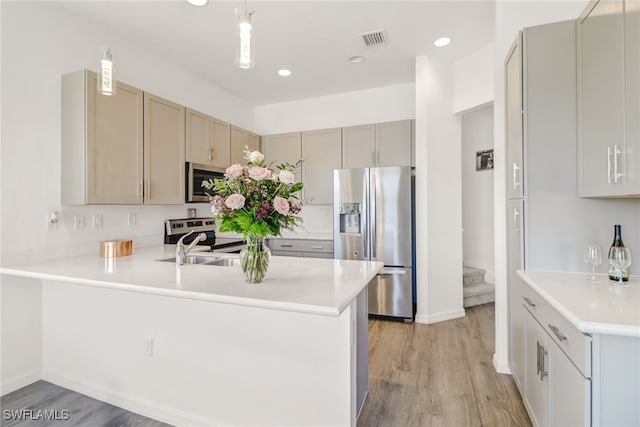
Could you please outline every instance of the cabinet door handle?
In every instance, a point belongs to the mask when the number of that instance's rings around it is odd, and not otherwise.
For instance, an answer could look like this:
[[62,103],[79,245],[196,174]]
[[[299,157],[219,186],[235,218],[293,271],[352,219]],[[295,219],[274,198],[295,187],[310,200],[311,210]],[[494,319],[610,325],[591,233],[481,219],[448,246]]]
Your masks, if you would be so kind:
[[513,165],[513,186],[514,190],[520,187],[520,183],[518,180],[518,175],[520,168],[517,164],[517,162],[514,162]]
[[540,357],[541,351],[541,347],[538,341],[536,341],[537,349],[537,358],[536,362],[537,364],[537,368],[536,375],[540,375],[541,369]]
[[213,149],[209,149],[208,152],[208,161],[211,161],[213,157]]
[[607,146],[607,180],[608,184],[611,184],[612,179],[611,170],[611,147],[609,146]]
[[545,362],[545,357],[548,353],[545,349],[541,344],[540,349],[540,379],[542,382],[547,375],[548,377],[548,371],[544,370],[546,369]]
[[561,342],[567,340],[567,336],[566,336],[560,332],[559,328],[557,326],[550,324],[548,324],[549,329],[552,331]]
[[325,247],[322,245],[312,245],[311,248],[314,249],[322,249]]
[[528,305],[532,307],[536,307],[536,304],[532,301],[531,300],[531,299],[527,297],[523,297],[523,298]]
[[372,152],[372,162],[375,167],[376,163],[376,152],[374,152],[376,151]]
[[513,213],[514,229],[515,231],[519,231],[519,221],[518,223],[519,215],[519,210],[516,208],[515,207]]
[[280,246],[284,248],[290,248],[294,246],[291,244],[281,244]]
[[146,183],[146,198],[149,199],[151,195],[150,189],[151,187],[150,180],[147,180]]
[[138,187],[137,196],[138,198],[142,198],[143,196],[143,184],[144,186],[143,180],[142,180],[138,182]]
[[619,162],[619,155],[623,154],[622,150],[619,149],[617,143],[615,146],[614,144],[613,154],[614,158],[613,165],[614,170],[613,177],[614,183],[618,183],[620,179],[624,176],[623,175],[620,171]]

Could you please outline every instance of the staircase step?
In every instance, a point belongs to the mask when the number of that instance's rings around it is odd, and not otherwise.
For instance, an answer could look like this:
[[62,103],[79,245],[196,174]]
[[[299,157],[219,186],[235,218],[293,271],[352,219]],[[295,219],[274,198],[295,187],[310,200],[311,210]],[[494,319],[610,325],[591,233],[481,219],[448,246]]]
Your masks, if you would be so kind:
[[495,300],[495,286],[489,283],[482,282],[463,287],[463,304],[464,308],[496,301]]
[[467,266],[463,266],[463,283],[464,287],[477,284],[484,282],[484,278],[485,270],[477,268]]

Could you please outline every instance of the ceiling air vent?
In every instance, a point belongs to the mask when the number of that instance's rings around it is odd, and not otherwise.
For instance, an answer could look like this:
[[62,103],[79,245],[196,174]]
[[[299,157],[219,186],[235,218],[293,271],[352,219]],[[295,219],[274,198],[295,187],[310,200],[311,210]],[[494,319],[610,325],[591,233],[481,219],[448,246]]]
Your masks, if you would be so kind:
[[375,30],[377,31],[372,31],[359,34],[363,39],[364,42],[367,47],[372,47],[386,44],[387,40],[386,31],[384,30]]

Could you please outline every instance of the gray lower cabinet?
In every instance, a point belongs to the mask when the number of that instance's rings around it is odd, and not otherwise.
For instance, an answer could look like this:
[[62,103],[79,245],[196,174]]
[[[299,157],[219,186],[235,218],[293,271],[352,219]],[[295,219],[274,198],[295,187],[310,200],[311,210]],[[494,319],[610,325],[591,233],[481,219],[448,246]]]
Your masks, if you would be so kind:
[[314,240],[300,239],[276,238],[270,238],[268,241],[268,245],[273,255],[278,256],[308,257],[311,258],[324,258],[333,259],[333,241],[329,240],[313,239]]

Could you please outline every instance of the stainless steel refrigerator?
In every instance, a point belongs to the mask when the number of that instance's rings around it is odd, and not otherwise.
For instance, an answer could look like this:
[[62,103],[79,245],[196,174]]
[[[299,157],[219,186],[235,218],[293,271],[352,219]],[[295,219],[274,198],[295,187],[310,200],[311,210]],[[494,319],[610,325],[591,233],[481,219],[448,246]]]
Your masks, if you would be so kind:
[[334,169],[334,253],[336,259],[369,260],[384,262],[384,267],[368,286],[369,314],[401,318],[408,322],[412,322],[414,318],[415,286],[415,272],[413,267],[415,262],[414,203],[414,175],[412,167],[382,167],[358,169]]

